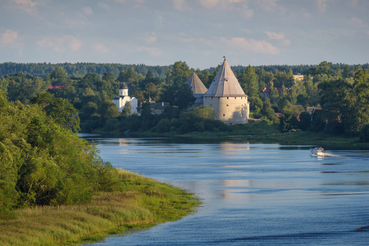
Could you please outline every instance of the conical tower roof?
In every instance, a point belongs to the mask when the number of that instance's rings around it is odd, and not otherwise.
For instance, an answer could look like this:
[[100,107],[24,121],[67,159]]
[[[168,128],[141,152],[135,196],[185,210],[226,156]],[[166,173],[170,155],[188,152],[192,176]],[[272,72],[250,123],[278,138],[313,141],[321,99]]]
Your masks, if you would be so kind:
[[214,79],[207,92],[204,96],[207,97],[239,97],[246,96],[238,81],[230,67],[227,62],[225,58],[224,61],[222,65]]
[[205,86],[196,74],[197,73],[192,73],[192,74],[188,79],[186,82],[186,84],[188,84],[190,86],[193,93],[194,94],[205,94],[207,92],[207,88]]

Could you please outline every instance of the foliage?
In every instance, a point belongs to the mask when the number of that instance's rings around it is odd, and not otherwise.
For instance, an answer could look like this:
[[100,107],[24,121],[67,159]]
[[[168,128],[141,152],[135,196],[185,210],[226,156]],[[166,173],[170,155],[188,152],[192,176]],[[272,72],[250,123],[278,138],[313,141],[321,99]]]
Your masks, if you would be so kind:
[[360,141],[363,142],[369,142],[369,124],[364,125],[362,128],[361,127],[359,138],[360,136]]
[[296,117],[293,113],[289,112],[286,112],[280,116],[280,129],[282,133],[287,132],[288,132],[293,129],[297,129],[298,127],[298,121]]
[[54,98],[52,94],[45,92],[39,94],[31,100],[32,103],[40,105],[47,115],[52,117],[55,121],[58,124],[65,128],[73,130],[74,132],[78,132],[80,129],[80,120],[78,116],[78,110],[73,107],[73,105],[68,102],[68,100],[60,98]]
[[123,110],[122,111],[122,115],[124,116],[128,116],[132,114],[132,108],[130,102],[127,101]]
[[[27,105],[33,97],[46,91],[54,95],[54,100],[60,104],[50,108],[62,108],[65,113],[68,109],[65,99],[77,109],[81,120],[81,128],[83,132],[104,131],[111,129],[115,131],[164,131],[164,127],[170,125],[164,132],[179,132],[179,117],[191,104],[194,98],[184,84],[192,72],[186,62],[179,61],[169,66],[156,66],[82,63],[72,64],[67,63],[59,64],[24,64],[8,63],[0,64],[0,73],[10,74],[0,79],[0,87],[11,102],[19,100]],[[300,65],[296,66],[280,65],[248,67],[238,66],[232,67],[250,102],[251,115],[255,118],[261,118],[271,124],[279,124],[280,120],[275,116],[274,112],[287,113],[296,115],[305,111],[309,107],[322,107],[322,114],[318,113],[312,119],[310,129],[316,131],[324,131],[337,134],[345,134],[349,136],[357,136],[363,126],[369,122],[368,96],[368,64],[355,66],[344,64],[334,64],[324,61],[317,65]],[[119,113],[111,102],[112,98],[117,95],[120,81],[129,82],[129,93],[137,98],[142,105],[151,100],[170,103],[171,107],[163,116],[151,116],[150,109],[142,106],[143,112],[141,116],[129,116],[122,120]],[[197,69],[196,73],[206,86],[210,85],[219,69],[220,65],[216,67],[203,70]],[[264,107],[265,99],[261,97],[260,91],[269,87],[270,106]],[[292,76],[297,73],[304,74],[303,80],[295,82]],[[299,127],[304,129],[308,128],[307,122],[301,117]],[[51,84],[58,88],[47,89]],[[198,129],[205,129],[199,122]],[[44,76],[43,79],[33,76]],[[307,113],[302,115],[308,119]],[[160,121],[159,127],[155,128]]]
[[[100,169],[102,173],[98,176],[105,178],[99,182],[100,190],[106,191],[95,194],[91,203],[87,205],[65,206],[52,207],[47,206],[16,210],[12,213],[13,217],[6,220],[0,217],[0,245],[53,245],[77,243],[85,243],[92,240],[101,240],[105,235],[122,233],[126,230],[144,228],[160,223],[177,220],[186,215],[192,213],[200,202],[193,194],[166,184],[157,182],[151,179],[120,169],[115,169],[110,173],[111,167]],[[117,192],[105,192],[110,190],[109,185],[112,181],[122,188]],[[113,172],[114,177],[110,178]],[[106,185],[107,189],[102,188]]]
[[[4,211],[19,207],[26,207],[32,205],[51,205],[87,203],[91,201],[93,192],[100,190],[99,182],[103,178],[98,171],[111,172],[108,164],[103,162],[97,155],[97,149],[79,138],[68,129],[56,123],[62,119],[52,114],[48,115],[42,109],[53,99],[47,94],[40,95],[36,100],[40,104],[24,105],[19,102],[11,103],[7,101],[4,95],[0,91],[0,206],[0,210]],[[117,188],[110,184],[111,189]],[[105,184],[104,189],[107,189]]]

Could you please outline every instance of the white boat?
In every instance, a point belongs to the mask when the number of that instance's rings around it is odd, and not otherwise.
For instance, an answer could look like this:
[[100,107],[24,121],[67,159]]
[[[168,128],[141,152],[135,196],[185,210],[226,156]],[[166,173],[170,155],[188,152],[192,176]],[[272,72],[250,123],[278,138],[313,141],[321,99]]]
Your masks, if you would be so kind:
[[312,154],[312,155],[319,156],[324,156],[324,149],[321,147],[314,147],[316,148],[311,148],[310,150]]

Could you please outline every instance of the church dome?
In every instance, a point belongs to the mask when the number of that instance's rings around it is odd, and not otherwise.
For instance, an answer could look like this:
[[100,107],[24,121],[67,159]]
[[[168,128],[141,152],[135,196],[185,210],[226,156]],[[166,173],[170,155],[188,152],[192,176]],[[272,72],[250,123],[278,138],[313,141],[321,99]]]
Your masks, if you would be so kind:
[[128,86],[126,84],[122,84],[119,89],[128,89]]

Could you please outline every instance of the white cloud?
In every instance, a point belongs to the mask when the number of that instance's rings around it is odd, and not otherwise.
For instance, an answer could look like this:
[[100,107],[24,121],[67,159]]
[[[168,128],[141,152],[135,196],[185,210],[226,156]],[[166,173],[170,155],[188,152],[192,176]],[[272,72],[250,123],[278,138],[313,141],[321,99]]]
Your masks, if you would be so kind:
[[18,33],[16,31],[6,30],[6,32],[5,33],[0,35],[1,39],[0,40],[1,40],[1,44],[6,45],[10,45],[16,43],[18,38]]
[[191,10],[188,6],[186,2],[186,0],[173,0],[174,8],[179,11],[189,11]]
[[210,8],[216,6],[219,2],[219,0],[200,0],[200,4],[205,7],[208,8]]
[[217,5],[227,6],[243,2],[247,2],[244,0],[200,0],[200,4],[204,7],[209,8],[215,7]]
[[226,10],[234,12],[236,12],[242,16],[248,18],[252,18],[254,15],[254,11],[251,9],[249,7],[246,3],[248,1],[244,0],[200,0],[200,4],[204,7],[207,8],[216,8],[222,10]]
[[228,38],[220,37],[220,42],[226,45],[226,46],[231,47],[240,52],[251,53],[257,53],[264,54],[275,55],[279,54],[279,49],[268,42],[263,40],[261,41],[250,39],[248,40],[244,38],[238,37]]
[[360,28],[365,27],[365,25],[361,19],[354,17],[352,17],[348,22],[350,25],[356,28]]
[[238,10],[241,12],[241,15],[247,18],[252,18],[254,15],[254,11],[248,7],[249,6],[245,4],[241,6],[243,7]]
[[283,33],[279,33],[279,34],[273,32],[267,31],[264,32],[268,35],[268,37],[271,39],[284,39],[284,35]]
[[324,13],[326,11],[327,5],[327,1],[325,0],[316,0],[316,3],[320,13]]
[[265,31],[265,32],[268,36],[268,37],[273,40],[277,40],[281,41],[279,43],[286,46],[287,45],[289,45],[291,43],[290,40],[286,39],[283,33],[276,33],[268,31]]
[[147,37],[145,37],[145,41],[148,43],[152,43],[156,42],[157,38],[156,33],[152,32],[150,35],[149,33]]
[[93,10],[89,7],[83,7],[82,10],[85,15],[93,15],[94,14]]
[[94,44],[91,46],[93,50],[97,53],[101,54],[105,54],[109,52],[109,49],[105,48],[107,47],[102,44],[95,43],[97,44]]
[[69,35],[65,36],[59,37],[46,37],[36,43],[42,48],[46,47],[51,48],[55,51],[58,52],[65,52],[68,50],[74,51],[78,51],[82,45],[82,41],[81,40]]
[[155,47],[147,47],[141,46],[143,47],[139,47],[138,46],[137,51],[143,51],[148,53],[152,56],[160,56],[162,54],[161,50]]
[[16,48],[18,52],[18,55],[22,55],[24,46],[24,44],[19,41],[19,39],[18,32],[10,30],[6,30],[5,33],[0,33],[0,48],[5,47],[8,49],[9,48]]
[[283,7],[277,4],[277,2],[280,0],[258,0],[257,2],[262,8],[263,9],[269,12],[271,12],[280,11],[283,15],[286,11],[287,10]]
[[13,3],[17,4],[17,7],[30,14],[35,11],[36,3],[31,0],[11,0]]
[[99,5],[97,6],[103,9],[110,9],[110,8],[106,3],[100,2],[96,5]]

